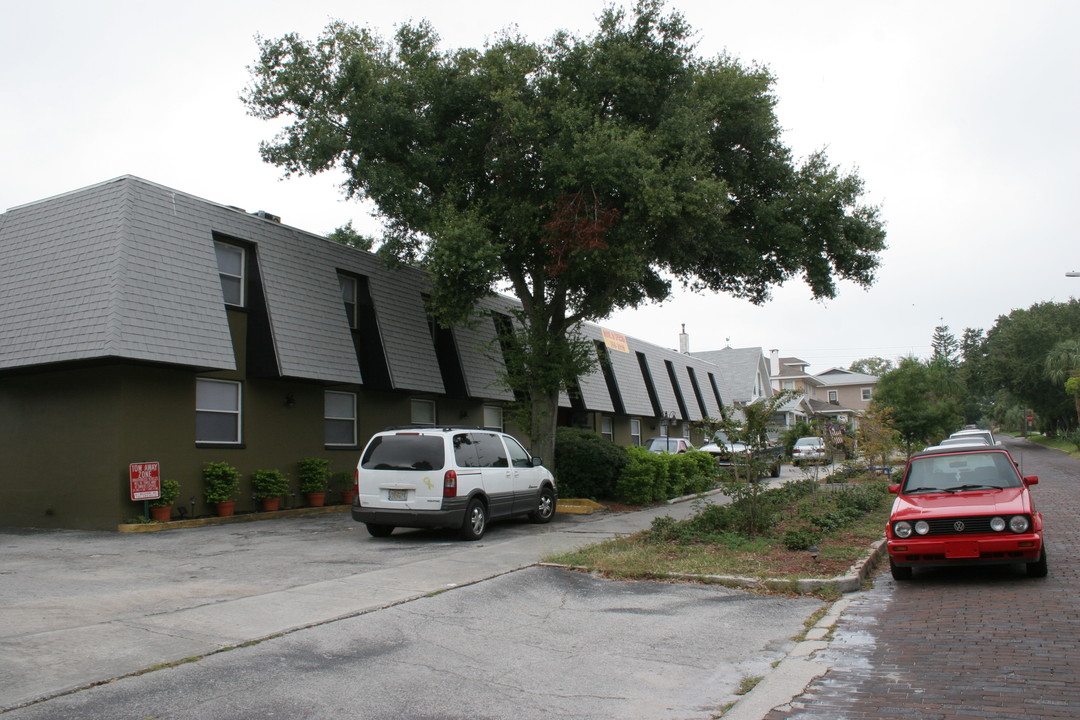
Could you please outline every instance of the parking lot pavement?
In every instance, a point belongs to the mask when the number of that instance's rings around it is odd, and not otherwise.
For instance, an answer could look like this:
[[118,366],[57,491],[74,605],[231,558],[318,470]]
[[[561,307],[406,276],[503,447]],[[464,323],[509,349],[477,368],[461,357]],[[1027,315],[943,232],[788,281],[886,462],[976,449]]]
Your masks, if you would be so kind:
[[1005,440],[1026,475],[1037,474],[1041,482],[1032,488],[1033,497],[1044,518],[1050,572],[1047,578],[1029,579],[1021,568],[999,567],[919,570],[912,581],[896,582],[885,572],[878,573],[872,590],[854,595],[837,624],[831,641],[815,658],[829,668],[828,673],[810,683],[803,695],[765,714],[765,720],[941,720],[961,717],[1018,720],[1080,718],[1080,575],[1073,557],[1080,535],[1076,519],[1080,512],[1080,462],[1023,440]]
[[657,515],[687,516],[695,510],[689,502],[632,513],[558,517],[550,525],[538,526],[522,521],[495,523],[481,542],[464,544],[448,531],[400,531],[385,539],[372,538],[345,513],[136,534],[77,531],[0,530],[0,710],[190,657],[389,606],[450,588],[464,586],[536,563],[546,555],[648,527]]

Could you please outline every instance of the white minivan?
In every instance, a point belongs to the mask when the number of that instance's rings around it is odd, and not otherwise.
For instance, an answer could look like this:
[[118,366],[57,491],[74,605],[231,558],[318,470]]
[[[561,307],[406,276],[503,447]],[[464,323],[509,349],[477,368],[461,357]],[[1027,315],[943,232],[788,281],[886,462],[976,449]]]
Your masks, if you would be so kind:
[[513,437],[501,432],[481,429],[413,427],[383,431],[373,436],[365,448],[356,470],[356,495],[352,509],[352,519],[366,524],[369,533],[376,537],[386,537],[397,527],[424,528],[457,527],[463,539],[476,540],[483,536],[489,520],[525,515],[538,524],[550,522],[556,512],[557,492],[553,475]]

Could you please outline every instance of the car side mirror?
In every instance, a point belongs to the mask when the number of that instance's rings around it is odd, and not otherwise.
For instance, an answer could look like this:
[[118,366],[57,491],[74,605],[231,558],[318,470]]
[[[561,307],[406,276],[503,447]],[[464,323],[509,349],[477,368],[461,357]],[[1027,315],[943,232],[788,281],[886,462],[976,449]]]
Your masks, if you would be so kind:
[[900,486],[899,484],[890,484],[888,487],[888,491],[892,494],[898,494]]
[[539,457],[535,457],[535,456],[531,458],[531,464],[533,467],[537,467],[542,465],[542,459]]
[[1038,476],[1032,475],[1034,476],[1025,476],[1023,479],[1025,485],[1029,486],[1033,485],[1038,484],[1039,481]]

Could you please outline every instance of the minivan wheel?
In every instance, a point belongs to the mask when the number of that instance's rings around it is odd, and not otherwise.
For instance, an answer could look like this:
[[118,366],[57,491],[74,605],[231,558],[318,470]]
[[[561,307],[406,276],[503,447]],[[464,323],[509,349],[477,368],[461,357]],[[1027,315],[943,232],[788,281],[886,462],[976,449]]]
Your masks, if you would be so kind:
[[371,536],[380,538],[390,536],[396,527],[388,525],[371,523],[367,523],[366,526],[368,531]]
[[465,540],[473,541],[478,540],[483,536],[486,529],[487,516],[485,507],[480,500],[474,499],[469,504],[460,531],[460,537]]
[[555,514],[556,504],[556,500],[554,492],[550,487],[545,486],[540,492],[536,507],[529,515],[530,521],[541,524],[550,522]]

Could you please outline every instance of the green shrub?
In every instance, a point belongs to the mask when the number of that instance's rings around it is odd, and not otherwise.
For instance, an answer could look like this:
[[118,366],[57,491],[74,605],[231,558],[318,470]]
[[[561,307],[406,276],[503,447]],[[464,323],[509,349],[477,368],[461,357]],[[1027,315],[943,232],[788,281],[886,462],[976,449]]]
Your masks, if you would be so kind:
[[663,498],[667,486],[668,460],[671,456],[649,452],[641,447],[626,448],[626,456],[628,461],[617,480],[614,490],[614,497],[631,504],[649,504]]
[[553,470],[559,484],[559,493],[561,497],[601,498],[608,499],[616,497],[615,490],[617,481],[628,461],[626,450],[594,432],[564,427],[557,429]]
[[330,466],[330,461],[322,458],[311,457],[302,459],[298,463],[298,480],[300,492],[305,493],[322,493],[327,491],[331,475]]
[[151,507],[169,507],[173,505],[179,496],[180,482],[169,479],[162,479],[160,482],[160,498],[149,503]]
[[277,470],[255,470],[250,476],[253,490],[257,499],[268,499],[283,496],[289,492],[289,483],[286,475]]
[[818,544],[819,538],[815,533],[805,528],[797,528],[786,531],[782,539],[782,543],[787,549],[795,551],[805,550]]
[[205,465],[203,470],[204,486],[204,498],[207,503],[214,504],[233,500],[239,488],[240,474],[236,468],[225,462],[212,462]]

